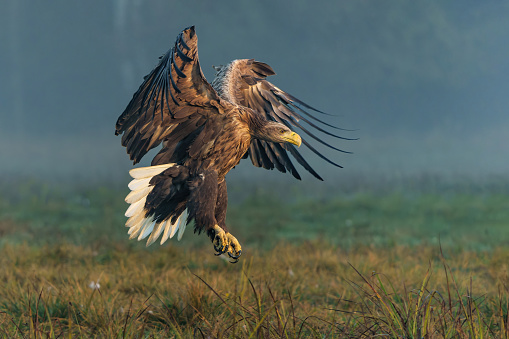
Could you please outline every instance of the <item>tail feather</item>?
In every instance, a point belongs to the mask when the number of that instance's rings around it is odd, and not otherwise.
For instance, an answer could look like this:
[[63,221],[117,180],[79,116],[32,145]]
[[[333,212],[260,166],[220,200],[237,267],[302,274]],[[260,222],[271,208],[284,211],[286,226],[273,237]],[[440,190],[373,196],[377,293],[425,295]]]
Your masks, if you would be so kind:
[[136,179],[132,180],[128,185],[129,189],[133,191],[136,190],[137,190],[143,187],[149,186],[149,183],[152,178],[153,177],[147,177],[149,178]]
[[[128,233],[130,235],[129,239],[133,239],[139,237],[143,232],[143,230],[154,220],[150,217],[146,218],[145,218],[142,220],[135,226],[130,229]],[[140,238],[137,239],[140,240]]]
[[165,227],[161,240],[160,244],[162,245],[168,238],[170,234],[170,231],[173,226],[173,225],[170,220],[167,220],[166,223]]
[[131,217],[143,212],[143,210],[146,200],[146,196],[134,203],[129,207],[125,213],[126,218],[127,217]]
[[173,223],[168,219],[157,221],[154,219],[154,215],[146,215],[147,211],[144,206],[147,202],[147,198],[152,191],[154,187],[150,185],[151,178],[176,165],[174,163],[138,168],[133,169],[129,172],[133,179],[128,186],[132,191],[126,196],[125,201],[130,204],[125,214],[129,218],[126,222],[126,227],[129,227],[128,234],[130,235],[129,239],[133,239],[142,240],[149,236],[147,243],[148,246],[155,242],[162,233],[161,244],[163,244],[168,238],[172,238],[178,232],[177,240],[181,239],[186,227],[186,218],[182,215]]
[[141,220],[137,222],[134,226],[130,227],[128,233],[130,236],[129,240],[130,239],[132,239],[136,238],[140,231],[142,227],[143,227],[147,220],[146,218],[142,218]]
[[[170,239],[173,238],[177,231],[178,231],[181,224],[182,218],[180,218],[174,223],[176,224],[173,224],[169,235]],[[179,238],[178,240],[180,240]]]
[[139,241],[147,237],[153,230],[156,223],[156,222],[152,217],[151,221],[146,224],[140,232],[140,234],[138,238],[138,242]]
[[183,214],[187,212],[185,210],[182,215],[173,223],[172,224],[169,220],[168,223],[165,229],[163,236],[161,240],[161,244],[163,244],[169,237],[171,240],[176,233],[180,228],[182,224],[182,221],[185,221],[187,217]]
[[156,225],[149,238],[147,241],[147,246],[148,246],[155,242],[160,235],[163,230],[165,229],[165,225],[167,224],[168,220],[164,220],[164,221],[157,224]]
[[131,191],[126,197],[125,200],[126,202],[132,204],[147,196],[151,192],[152,188],[151,186],[147,186],[140,188],[141,189]]
[[178,241],[180,241],[186,228],[187,224],[187,222],[182,222],[179,220],[178,226],[177,226],[179,230],[177,238]]
[[144,215],[141,213],[138,214],[129,218],[126,223],[125,226],[128,227],[132,227],[136,225],[142,220],[144,219]]
[[130,170],[129,174],[135,179],[140,179],[145,178],[152,177],[158,174],[159,174],[166,169],[175,165],[174,163],[168,163],[170,164],[165,164],[153,166],[143,167],[137,168]]

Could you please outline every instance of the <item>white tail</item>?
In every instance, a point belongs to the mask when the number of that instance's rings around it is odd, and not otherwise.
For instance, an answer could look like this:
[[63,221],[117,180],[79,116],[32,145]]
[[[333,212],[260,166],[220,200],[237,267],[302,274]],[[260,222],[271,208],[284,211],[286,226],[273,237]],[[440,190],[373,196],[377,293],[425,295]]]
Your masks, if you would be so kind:
[[154,186],[150,186],[150,180],[155,176],[161,173],[165,170],[176,165],[173,163],[132,169],[129,173],[134,178],[128,185],[131,191],[124,200],[130,205],[125,214],[129,218],[126,223],[126,227],[130,227],[128,233],[131,239],[137,238],[139,241],[150,235],[147,241],[147,247],[155,242],[162,232],[161,245],[169,238],[171,238],[178,232],[177,240],[180,240],[185,230],[187,215],[182,214],[174,223],[167,219],[162,221],[156,222],[152,216],[146,217],[145,203],[148,196],[151,193]]
[[130,170],[129,174],[135,179],[140,179],[145,178],[152,177],[162,172],[166,169],[175,165],[175,163],[168,163],[170,164],[165,164],[154,166],[143,167],[137,168]]

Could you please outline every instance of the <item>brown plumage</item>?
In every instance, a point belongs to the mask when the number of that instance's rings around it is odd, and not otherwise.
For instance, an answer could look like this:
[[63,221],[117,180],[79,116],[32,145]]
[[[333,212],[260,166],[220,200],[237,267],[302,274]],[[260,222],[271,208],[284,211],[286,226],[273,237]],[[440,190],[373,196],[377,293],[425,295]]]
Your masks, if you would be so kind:
[[[225,176],[243,158],[249,156],[255,166],[291,172],[296,178],[301,179],[287,153],[292,154],[299,163],[316,177],[321,179],[292,145],[300,146],[301,137],[289,128],[296,126],[318,141],[334,149],[309,132],[298,121],[302,120],[324,133],[334,136],[300,114],[304,114],[316,122],[323,123],[303,109],[316,110],[274,86],[265,80],[267,76],[275,74],[270,66],[253,60],[236,60],[224,67],[217,68],[218,74],[211,86],[204,77],[199,64],[197,48],[197,37],[193,26],[180,33],[174,47],[161,57],[159,64],[144,80],[116,124],[116,135],[122,134],[122,145],[126,147],[131,159],[136,163],[151,149],[162,143],[163,147],[152,161],[152,167],[136,169],[130,172],[134,179],[130,185],[132,192],[125,200],[132,204],[125,215],[131,218],[126,222],[132,239],[136,236],[140,240],[150,235],[148,244],[152,243],[162,234],[161,243],[178,232],[180,238],[185,228],[181,215],[187,209],[187,223],[195,219],[195,232],[206,231],[214,243],[214,247],[219,254],[227,253],[235,260],[242,254],[237,240],[227,231],[225,220],[227,200]],[[306,140],[301,141],[326,161],[338,166],[311,147]]]

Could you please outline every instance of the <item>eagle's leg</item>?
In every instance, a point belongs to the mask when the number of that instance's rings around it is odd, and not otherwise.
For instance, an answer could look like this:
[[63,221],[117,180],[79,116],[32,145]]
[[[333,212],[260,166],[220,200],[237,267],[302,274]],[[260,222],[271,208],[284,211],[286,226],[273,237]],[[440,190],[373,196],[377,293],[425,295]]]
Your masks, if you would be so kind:
[[226,181],[224,180],[218,184],[217,192],[217,196],[215,208],[215,216],[217,223],[217,225],[221,227],[225,232],[229,232],[226,226],[226,214],[228,201]]
[[204,171],[195,177],[189,182],[190,194],[187,205],[188,209],[188,220],[195,219],[195,232],[201,233],[204,230],[214,243],[214,249],[220,254],[224,253],[228,250],[227,239],[224,231],[217,226],[217,222],[215,216],[215,209],[218,191],[217,178],[217,171]]
[[227,193],[227,188],[226,181],[224,180],[218,184],[218,189],[217,200],[215,210],[215,216],[218,226],[222,228],[225,232],[226,236],[228,239],[229,247],[227,251],[229,256],[233,259],[232,263],[238,262],[238,258],[241,256],[242,252],[240,244],[236,238],[232,234],[228,232],[226,225],[226,213],[228,200]]
[[[190,195],[187,203],[188,213],[188,220],[195,219],[195,232],[202,233],[200,232],[205,231],[212,241],[216,255],[227,253],[233,258],[240,256],[240,246],[235,238],[227,232],[225,224],[226,208],[227,203],[226,186],[221,187],[222,193],[219,195],[219,189],[217,172],[208,170],[201,173],[189,181]],[[218,198],[224,211],[221,209],[216,214],[216,207],[218,204]],[[219,223],[215,216],[219,217],[221,224],[217,224]]]

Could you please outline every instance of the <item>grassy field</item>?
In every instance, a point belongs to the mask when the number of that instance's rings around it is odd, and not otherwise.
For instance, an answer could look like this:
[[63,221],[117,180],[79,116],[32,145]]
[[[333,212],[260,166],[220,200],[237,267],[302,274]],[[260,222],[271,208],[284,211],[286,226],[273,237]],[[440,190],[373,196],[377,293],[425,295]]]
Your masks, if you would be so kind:
[[141,338],[157,337],[195,338],[356,338],[380,336],[414,338],[508,338],[509,270],[509,187],[506,181],[475,183],[450,183],[421,178],[401,185],[387,183],[380,185],[358,184],[334,194],[306,188],[261,188],[230,185],[229,225],[243,246],[241,261],[234,265],[214,255],[209,240],[188,230],[181,242],[171,241],[163,246],[153,245],[147,249],[142,243],[127,240],[123,199],[128,189],[96,185],[92,187],[59,186],[27,180],[0,185],[0,282],[0,336],[25,338],[68,337]]

